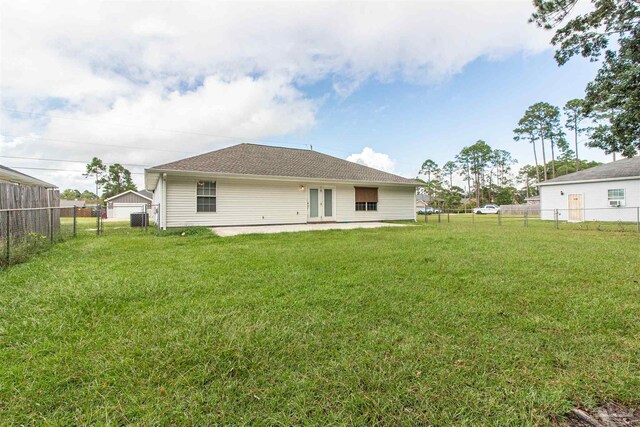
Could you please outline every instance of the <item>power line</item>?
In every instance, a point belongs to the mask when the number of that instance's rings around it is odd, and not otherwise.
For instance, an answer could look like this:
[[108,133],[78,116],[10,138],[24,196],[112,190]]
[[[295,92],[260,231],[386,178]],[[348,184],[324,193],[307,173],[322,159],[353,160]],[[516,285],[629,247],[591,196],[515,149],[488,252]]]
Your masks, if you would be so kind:
[[[54,171],[68,172],[72,172],[84,174],[86,171],[75,170],[71,170],[58,168],[48,168],[32,167],[14,166],[10,166],[10,168],[15,169],[37,170]],[[131,172],[131,174],[142,175],[144,175],[144,172]]]
[[[86,161],[66,160],[60,159],[38,158],[29,157],[15,156],[8,156],[0,155],[0,158],[18,159],[23,160],[49,161],[56,162],[79,163],[86,164]],[[142,167],[149,167],[149,165],[132,164],[124,163],[119,163],[123,166]],[[118,163],[119,162],[104,162],[110,164]]]

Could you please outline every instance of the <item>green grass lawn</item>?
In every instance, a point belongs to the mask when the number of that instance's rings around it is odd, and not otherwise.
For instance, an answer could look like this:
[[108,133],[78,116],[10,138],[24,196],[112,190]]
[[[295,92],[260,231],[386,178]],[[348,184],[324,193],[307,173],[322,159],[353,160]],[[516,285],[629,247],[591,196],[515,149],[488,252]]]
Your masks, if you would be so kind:
[[202,231],[181,236],[121,228],[123,224],[108,224],[104,236],[95,237],[84,223],[78,235],[23,263],[0,272],[0,424],[289,425],[355,424],[360,425],[546,425],[576,405],[589,407],[610,399],[632,406],[640,403],[640,236],[636,233],[554,229],[550,223],[533,222],[528,229],[519,220],[496,225],[496,218],[439,224],[431,221],[404,228],[345,230],[220,238]]

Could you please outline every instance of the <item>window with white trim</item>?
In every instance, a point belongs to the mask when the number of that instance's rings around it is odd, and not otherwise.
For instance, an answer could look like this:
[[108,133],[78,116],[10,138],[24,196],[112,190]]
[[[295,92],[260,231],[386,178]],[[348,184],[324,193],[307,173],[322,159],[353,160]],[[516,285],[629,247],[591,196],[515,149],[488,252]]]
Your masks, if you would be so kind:
[[197,212],[216,212],[216,181],[198,181],[197,184],[196,200],[197,208]]
[[617,204],[621,206],[624,206],[625,202],[625,190],[623,189],[608,189],[608,201],[610,206]]

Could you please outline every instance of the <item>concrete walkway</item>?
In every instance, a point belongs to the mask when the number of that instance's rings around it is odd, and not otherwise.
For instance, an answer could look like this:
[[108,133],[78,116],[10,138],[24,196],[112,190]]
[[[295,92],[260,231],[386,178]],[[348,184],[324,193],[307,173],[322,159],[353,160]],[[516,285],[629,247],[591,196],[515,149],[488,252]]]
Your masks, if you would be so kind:
[[376,222],[356,222],[352,223],[329,223],[307,224],[275,225],[261,226],[215,227],[211,230],[220,236],[225,237],[234,236],[244,234],[265,234],[291,232],[314,231],[323,230],[346,229],[371,228],[390,227],[403,227],[403,224],[399,224]]

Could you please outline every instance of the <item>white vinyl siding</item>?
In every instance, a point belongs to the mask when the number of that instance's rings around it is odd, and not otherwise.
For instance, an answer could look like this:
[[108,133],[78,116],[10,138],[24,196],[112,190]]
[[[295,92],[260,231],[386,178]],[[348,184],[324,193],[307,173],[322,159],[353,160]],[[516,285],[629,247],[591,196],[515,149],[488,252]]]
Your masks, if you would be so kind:
[[[335,221],[342,222],[393,220],[415,220],[415,188],[405,186],[379,186],[377,211],[355,212],[355,185],[303,181],[297,182],[211,177],[192,177],[173,175],[168,175],[166,182],[166,227],[199,226],[263,225],[272,224],[298,224],[307,222],[307,204],[309,187],[315,185],[336,188],[332,195],[335,200]],[[216,180],[216,212],[196,212],[196,183],[201,180]]]
[[396,187],[390,186],[378,186],[378,199],[376,211],[356,211],[355,200],[355,185],[338,185],[336,191],[337,200],[336,207],[336,221],[341,222],[369,221],[392,220],[415,220],[415,188],[411,187],[401,186]]
[[[554,220],[553,210],[558,208],[561,222],[568,219],[568,194],[582,194],[584,202],[584,221],[614,221],[633,222],[637,220],[637,212],[635,208],[640,206],[640,178],[626,180],[606,181],[540,186],[541,203],[541,218],[547,220]],[[610,189],[624,189],[625,206],[617,208],[609,206],[609,193]]]
[[286,182],[216,178],[216,212],[196,212],[196,183],[202,179],[168,175],[167,180],[166,196],[167,212],[166,227],[191,226],[214,226],[307,223],[307,214],[306,191],[300,191],[299,184]]

